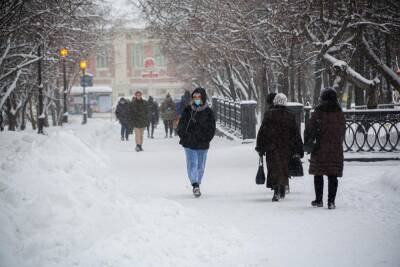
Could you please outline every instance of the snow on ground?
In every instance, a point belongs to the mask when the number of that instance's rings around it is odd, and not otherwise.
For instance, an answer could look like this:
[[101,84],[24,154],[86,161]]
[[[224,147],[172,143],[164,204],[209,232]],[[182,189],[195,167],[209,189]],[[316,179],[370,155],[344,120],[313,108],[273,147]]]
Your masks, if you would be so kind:
[[[92,119],[83,127],[77,118],[64,128],[50,128],[47,136],[40,136],[32,132],[0,133],[0,239],[0,266],[14,267],[37,266],[222,266],[400,266],[400,162],[394,161],[361,163],[353,162],[345,163],[345,177],[340,180],[336,210],[332,211],[325,208],[312,208],[309,203],[314,197],[312,176],[291,179],[291,192],[283,202],[271,203],[272,192],[254,183],[258,160],[252,144],[242,144],[217,137],[212,143],[200,199],[193,199],[186,175],[184,154],[176,138],[164,140],[161,126],[156,131],[156,140],[145,139],[144,152],[135,153],[133,141],[123,142],[119,140],[119,127],[117,123],[102,119]],[[305,171],[309,167],[305,158]]]

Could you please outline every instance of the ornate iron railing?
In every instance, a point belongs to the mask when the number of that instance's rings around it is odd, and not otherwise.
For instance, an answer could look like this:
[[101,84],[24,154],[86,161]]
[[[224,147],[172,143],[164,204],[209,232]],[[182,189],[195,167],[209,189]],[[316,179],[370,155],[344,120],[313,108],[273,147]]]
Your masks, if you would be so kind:
[[352,151],[358,152],[361,151],[371,152],[369,151],[391,152],[400,151],[400,109],[382,109],[380,110],[360,110],[344,111],[346,122],[346,134],[343,146],[345,152]]
[[[345,139],[343,145],[344,152],[396,152],[400,151],[400,109],[375,109],[373,110],[345,110],[344,113],[346,121],[346,130]],[[307,123],[311,112],[311,107],[305,107],[305,123]]]

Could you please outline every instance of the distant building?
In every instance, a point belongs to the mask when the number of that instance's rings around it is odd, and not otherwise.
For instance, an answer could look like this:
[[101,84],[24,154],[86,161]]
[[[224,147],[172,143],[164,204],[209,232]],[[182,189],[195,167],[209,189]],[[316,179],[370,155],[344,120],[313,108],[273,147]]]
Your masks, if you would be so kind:
[[126,29],[114,35],[109,42],[94,51],[92,56],[88,61],[88,66],[86,72],[93,75],[93,87],[108,87],[112,88],[112,101],[114,105],[120,97],[131,98],[137,90],[141,90],[145,98],[150,95],[159,100],[164,98],[167,93],[170,93],[172,97],[178,98],[184,93],[184,83],[180,81],[176,78],[176,72],[174,62],[163,54],[158,40],[148,38],[147,30],[141,29]]

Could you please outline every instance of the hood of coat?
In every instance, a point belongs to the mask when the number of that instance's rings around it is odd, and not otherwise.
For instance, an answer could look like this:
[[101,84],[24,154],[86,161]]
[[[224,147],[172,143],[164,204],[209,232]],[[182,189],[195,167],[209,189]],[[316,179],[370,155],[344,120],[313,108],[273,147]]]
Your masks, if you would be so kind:
[[205,105],[207,100],[207,94],[205,89],[201,87],[196,88],[192,93],[191,96],[193,99],[193,95],[196,94],[196,93],[201,95],[201,97],[203,105]]
[[338,100],[337,94],[335,90],[331,88],[327,88],[322,90],[319,98],[319,105],[314,109],[318,111],[331,112],[337,112],[342,110]]

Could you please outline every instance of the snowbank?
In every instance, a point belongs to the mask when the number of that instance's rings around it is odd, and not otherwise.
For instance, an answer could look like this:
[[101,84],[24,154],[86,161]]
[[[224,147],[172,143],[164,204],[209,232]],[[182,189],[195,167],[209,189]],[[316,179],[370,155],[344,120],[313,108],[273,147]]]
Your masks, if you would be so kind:
[[399,192],[400,190],[400,174],[399,170],[392,170],[388,171],[385,171],[380,180],[382,184],[393,191]]
[[[66,130],[54,130],[47,136],[21,132],[13,133],[5,132],[0,134],[0,266],[42,266],[119,266],[186,266],[195,261],[205,264],[211,259],[215,262],[224,261],[239,253],[241,248],[236,230],[229,227],[209,225],[195,212],[175,202],[164,199],[128,197],[117,190],[118,177],[114,177],[112,170],[108,164],[110,158],[102,152],[102,141],[114,134],[115,126],[110,122],[97,123],[92,119],[88,130],[82,128],[79,132],[75,130],[85,126],[73,126]],[[136,179],[133,172],[132,179]]]

